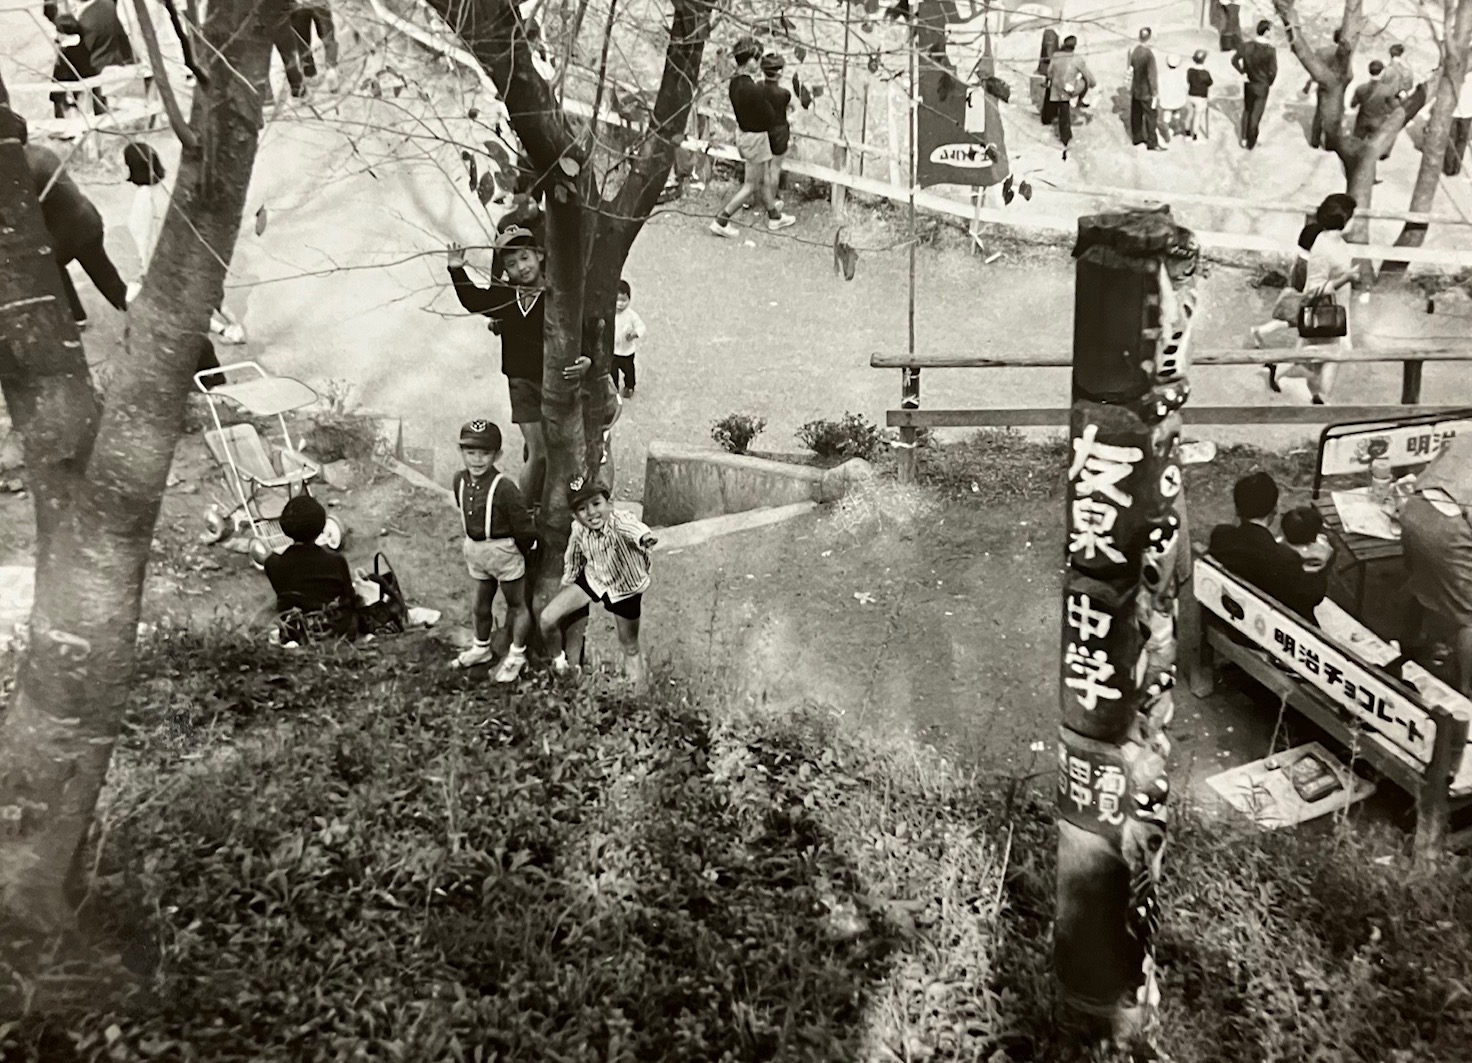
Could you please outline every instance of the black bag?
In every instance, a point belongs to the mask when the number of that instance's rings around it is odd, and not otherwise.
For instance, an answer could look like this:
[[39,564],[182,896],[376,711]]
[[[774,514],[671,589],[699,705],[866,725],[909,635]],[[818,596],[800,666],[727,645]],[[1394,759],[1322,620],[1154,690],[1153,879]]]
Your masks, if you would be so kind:
[[384,554],[380,552],[375,554],[373,572],[366,575],[366,579],[379,587],[380,601],[369,605],[359,605],[357,611],[359,631],[363,634],[378,634],[401,633],[408,628],[408,606],[393,568]]
[[1328,339],[1345,337],[1348,333],[1347,309],[1338,303],[1331,293],[1322,292],[1305,298],[1298,309],[1298,334],[1304,339]]

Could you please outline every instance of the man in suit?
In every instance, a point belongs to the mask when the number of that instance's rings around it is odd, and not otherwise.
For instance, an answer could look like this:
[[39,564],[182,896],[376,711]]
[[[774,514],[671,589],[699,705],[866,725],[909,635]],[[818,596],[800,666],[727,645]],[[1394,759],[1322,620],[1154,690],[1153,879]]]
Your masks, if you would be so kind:
[[1165,150],[1158,144],[1157,133],[1158,78],[1156,56],[1148,44],[1152,35],[1151,29],[1147,27],[1139,30],[1139,42],[1129,53],[1128,62],[1131,78],[1130,127],[1132,142],[1135,146],[1145,145],[1151,151]]
[[1268,40],[1272,27],[1268,20],[1260,20],[1256,27],[1257,39],[1245,44],[1233,57],[1233,67],[1245,77],[1243,104],[1242,143],[1249,150],[1254,149],[1258,141],[1260,124],[1265,110],[1269,92],[1278,72],[1276,51]]
[[[1399,104],[1395,84],[1389,81],[1384,65],[1379,60],[1369,63],[1370,79],[1357,87],[1352,95],[1350,105],[1355,111],[1353,131],[1355,137],[1364,140],[1372,139]],[[1389,158],[1390,147],[1380,156],[1381,162]]]
[[1241,479],[1234,485],[1233,497],[1239,523],[1218,525],[1211,531],[1208,551],[1226,570],[1263,591],[1311,623],[1315,622],[1314,609],[1325,596],[1330,564],[1312,572],[1305,570],[1303,558],[1289,545],[1277,541],[1270,527],[1278,506],[1279,490],[1271,475],[1258,471]]

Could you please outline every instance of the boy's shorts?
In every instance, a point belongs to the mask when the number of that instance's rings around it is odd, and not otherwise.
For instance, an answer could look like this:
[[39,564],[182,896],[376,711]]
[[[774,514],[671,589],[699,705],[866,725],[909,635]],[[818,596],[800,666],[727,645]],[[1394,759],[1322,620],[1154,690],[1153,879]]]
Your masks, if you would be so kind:
[[[606,595],[600,596],[593,591],[587,582],[584,573],[575,578],[575,583],[592,601],[601,603],[606,611],[619,618],[637,620],[641,617],[642,592],[615,602],[609,600]],[[578,612],[586,614],[587,606]]]
[[507,582],[521,579],[525,574],[525,561],[514,540],[509,538],[492,539],[477,541],[467,537],[463,541],[463,552],[469,573],[473,580]]
[[510,400],[512,424],[540,423],[542,419],[542,388],[541,383],[518,377],[507,377]]
[[743,161],[749,165],[763,165],[771,160],[772,156],[769,134],[765,132],[755,132],[737,131],[736,143]]

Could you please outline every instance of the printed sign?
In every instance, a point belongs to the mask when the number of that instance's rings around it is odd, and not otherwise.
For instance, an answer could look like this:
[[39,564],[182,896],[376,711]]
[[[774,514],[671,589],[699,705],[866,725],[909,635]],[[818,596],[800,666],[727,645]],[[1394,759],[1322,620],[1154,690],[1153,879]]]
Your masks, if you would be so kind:
[[1329,641],[1326,636],[1297,617],[1273,606],[1251,587],[1206,560],[1197,560],[1194,567],[1194,586],[1198,601],[1307,683],[1326,695],[1346,721],[1365,725],[1383,739],[1421,763],[1429,763],[1436,734],[1436,720],[1417,702],[1413,695]]
[[1058,753],[1058,789],[1059,807],[1065,819],[1085,830],[1118,841],[1121,834],[1127,808],[1128,775],[1122,749],[1115,745],[1088,740],[1065,729],[1060,730]]
[[1391,466],[1400,468],[1428,463],[1446,441],[1460,433],[1472,432],[1472,418],[1458,417],[1426,424],[1405,425],[1383,424],[1330,437],[1324,441],[1321,471],[1324,476],[1366,474],[1369,465],[1371,443],[1383,440]]

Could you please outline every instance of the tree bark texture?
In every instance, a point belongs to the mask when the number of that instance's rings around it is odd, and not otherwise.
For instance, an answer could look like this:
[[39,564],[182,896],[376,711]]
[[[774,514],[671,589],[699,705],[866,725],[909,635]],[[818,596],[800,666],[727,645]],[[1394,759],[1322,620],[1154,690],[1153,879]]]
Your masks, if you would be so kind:
[[0,382],[22,444],[36,508],[36,600],[13,695],[0,727],[0,895],[4,915],[37,931],[52,932],[71,925],[77,864],[120,727],[134,665],[137,622],[151,542],[202,339],[208,336],[210,310],[219,303],[244,208],[261,125],[273,30],[287,14],[287,0],[216,0],[210,5],[199,51],[211,88],[196,87],[190,125],[196,145],[183,151],[174,195],[143,290],[130,309],[124,350],[103,402],[95,396],[32,189],[17,145],[5,144],[2,208],[7,216],[0,294],[4,342]]
[[[535,70],[525,24],[510,0],[428,0],[429,4],[461,38],[496,86],[525,154],[537,174],[537,191],[546,203],[546,331],[544,335],[543,415],[548,461],[538,534],[542,545],[532,604],[537,611],[557,587],[572,518],[565,501],[570,480],[597,474],[602,461],[602,428],[612,413],[612,396],[604,381],[610,369],[617,284],[633,241],[656,205],[689,120],[713,9],[708,0],[675,0],[665,65],[649,128],[640,134],[628,164],[629,172],[618,192],[606,201],[592,172],[593,139],[598,130],[577,131],[559,104],[553,89]],[[594,363],[577,383],[563,380],[563,372],[585,353]]]
[[[1472,0],[1444,0],[1443,38],[1440,44],[1441,57],[1432,105],[1422,144],[1422,154],[1409,208],[1411,212],[1431,212],[1440,183],[1455,110],[1467,68],[1469,48],[1472,44]],[[1396,241],[1396,246],[1420,247],[1424,240],[1428,225],[1420,222],[1407,222]],[[1404,273],[1409,265],[1404,262],[1386,262],[1381,273]]]

